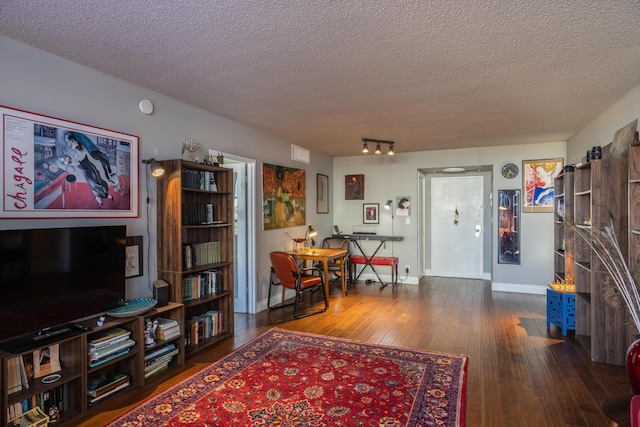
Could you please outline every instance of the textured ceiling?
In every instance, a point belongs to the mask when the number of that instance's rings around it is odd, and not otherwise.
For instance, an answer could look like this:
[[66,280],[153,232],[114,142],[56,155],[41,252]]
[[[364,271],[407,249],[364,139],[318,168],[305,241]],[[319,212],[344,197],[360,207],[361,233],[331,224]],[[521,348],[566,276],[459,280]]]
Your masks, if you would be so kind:
[[640,82],[640,5],[638,0],[566,0],[471,0],[449,1],[403,0],[298,1],[230,0],[81,0],[0,0],[0,34],[280,137],[290,142],[333,156],[358,154],[363,137],[396,141],[396,152],[566,140]]

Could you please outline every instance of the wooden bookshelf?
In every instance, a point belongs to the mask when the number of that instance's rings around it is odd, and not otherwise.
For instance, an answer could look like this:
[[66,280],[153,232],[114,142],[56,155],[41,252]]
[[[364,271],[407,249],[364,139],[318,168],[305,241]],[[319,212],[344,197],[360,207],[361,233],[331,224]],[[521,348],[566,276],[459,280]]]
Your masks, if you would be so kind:
[[[169,283],[171,300],[177,303],[184,303],[184,332],[187,343],[185,353],[187,357],[196,352],[233,336],[233,254],[233,171],[227,168],[207,165],[177,159],[160,162],[166,171],[158,182],[158,251],[158,278]],[[207,336],[195,343],[191,338],[190,322],[196,317],[214,311],[221,311],[222,325],[215,335]],[[205,277],[215,271],[217,289],[209,289],[209,283],[185,294],[185,282],[194,277]],[[215,243],[212,258],[207,244]],[[196,252],[204,246],[204,258]],[[212,215],[206,216],[209,210],[213,210]],[[211,185],[215,180],[215,188]]]

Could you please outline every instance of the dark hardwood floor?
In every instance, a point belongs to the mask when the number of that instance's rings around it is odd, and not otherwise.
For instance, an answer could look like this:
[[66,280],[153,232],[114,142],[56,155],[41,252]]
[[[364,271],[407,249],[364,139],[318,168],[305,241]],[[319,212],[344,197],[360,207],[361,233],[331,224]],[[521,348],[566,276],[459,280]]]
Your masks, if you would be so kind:
[[477,280],[442,278],[426,278],[418,285],[401,285],[380,289],[378,284],[366,285],[360,282],[345,299],[332,287],[331,307],[326,313],[294,321],[291,307],[263,312],[256,315],[238,314],[235,318],[235,337],[212,350],[198,354],[187,361],[187,366],[162,382],[157,381],[147,386],[122,393],[108,400],[79,425],[88,426],[104,425],[140,402],[191,374],[274,326],[282,328],[382,344],[452,353],[461,353],[469,356],[466,415],[468,427],[561,426],[607,426],[608,422],[600,410],[600,402],[604,399],[629,393],[624,367],[594,363],[571,334],[563,339],[560,329],[552,325],[550,330],[546,330],[546,296],[491,291],[489,283]]

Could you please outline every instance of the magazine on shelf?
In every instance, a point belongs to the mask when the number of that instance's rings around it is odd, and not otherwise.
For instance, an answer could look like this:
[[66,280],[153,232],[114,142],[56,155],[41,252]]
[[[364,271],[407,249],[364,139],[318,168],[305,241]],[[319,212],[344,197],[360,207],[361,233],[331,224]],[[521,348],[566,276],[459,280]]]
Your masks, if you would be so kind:
[[116,372],[106,372],[90,379],[88,384],[87,395],[91,398],[99,397],[115,389],[123,384],[130,382],[130,378],[127,374]]
[[135,345],[135,341],[128,339],[127,340],[120,342],[114,344],[106,347],[102,347],[98,349],[88,349],[88,357],[89,361],[95,361],[119,352],[124,349],[127,349]]
[[127,382],[123,383],[109,391],[101,395],[96,397],[92,397],[88,399],[88,405],[92,405],[96,403],[100,400],[109,396],[129,386],[130,385],[130,381],[125,381]]

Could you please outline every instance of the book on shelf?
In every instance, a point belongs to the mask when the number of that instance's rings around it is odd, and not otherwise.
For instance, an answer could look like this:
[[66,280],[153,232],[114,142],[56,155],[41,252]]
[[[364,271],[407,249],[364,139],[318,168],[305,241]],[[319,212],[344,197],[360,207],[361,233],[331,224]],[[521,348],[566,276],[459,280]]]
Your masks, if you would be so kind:
[[95,404],[99,401],[125,388],[129,386],[131,381],[127,381],[123,383],[110,390],[99,396],[93,397],[88,398],[87,403],[91,406]]
[[130,339],[125,340],[116,342],[111,345],[105,347],[101,347],[97,349],[88,348],[88,361],[93,362],[100,360],[113,354],[119,353],[123,350],[128,349],[136,344],[136,342]]
[[156,319],[157,321],[158,330],[162,330],[170,328],[174,326],[178,326],[179,325],[178,321],[174,319],[160,317]]
[[156,358],[164,355],[171,352],[176,348],[174,344],[170,343],[157,348],[145,354],[145,363]]
[[145,362],[145,373],[153,371],[161,364],[168,364],[173,358],[173,356],[177,355],[180,350],[176,348],[170,352],[158,357],[151,360]]
[[169,340],[176,337],[180,336],[181,333],[179,325],[165,330],[157,330],[156,333],[157,338],[161,340]]
[[126,374],[117,372],[105,372],[89,379],[87,390],[87,395],[91,398],[99,397],[115,389],[125,383],[128,385],[130,382],[130,376]]
[[29,385],[23,357],[22,355],[15,357],[7,360],[7,393],[10,394],[18,392],[24,389],[28,389]]
[[33,395],[11,405],[7,406],[7,419],[12,419],[30,411],[35,408],[40,408],[46,414],[50,414],[50,411],[54,406],[58,414],[69,409],[69,392],[68,394],[69,382],[51,389]]
[[163,372],[167,370],[168,370],[168,362],[163,363],[157,366],[152,370],[147,372],[145,372],[145,380],[148,379],[153,376],[158,375]]
[[42,377],[61,370],[59,354],[59,344],[54,344],[50,346],[41,348],[33,352],[34,378]]
[[107,345],[112,342],[123,339],[123,337],[130,335],[131,331],[118,327],[113,327],[91,334],[88,344],[91,347],[98,347],[102,346]]

